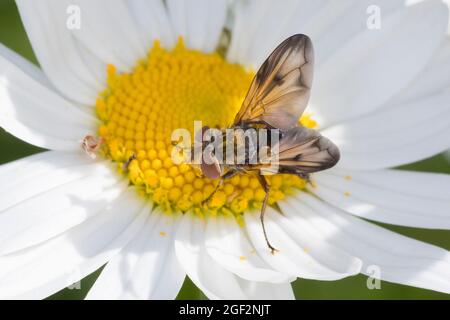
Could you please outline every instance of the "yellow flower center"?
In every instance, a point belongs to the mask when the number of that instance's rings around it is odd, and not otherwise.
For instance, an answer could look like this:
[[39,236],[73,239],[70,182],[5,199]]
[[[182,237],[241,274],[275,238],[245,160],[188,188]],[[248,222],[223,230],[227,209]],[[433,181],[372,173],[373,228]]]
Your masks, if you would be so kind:
[[[127,176],[143,195],[151,199],[167,211],[177,210],[186,211],[192,209],[213,213],[220,211],[236,214],[236,216],[250,208],[260,207],[265,194],[256,177],[251,175],[240,175],[226,181],[223,185],[206,205],[201,204],[214,190],[218,180],[211,180],[199,175],[197,171],[188,164],[173,164],[171,157],[172,152],[171,133],[178,128],[184,128],[190,130],[193,136],[193,122],[200,119],[205,126],[225,128],[232,122],[248,90],[254,74],[237,64],[231,64],[217,53],[207,54],[185,48],[181,39],[176,47],[170,51],[160,47],[159,42],[155,42],[147,57],[138,63],[130,73],[118,73],[113,65],[108,66],[107,89],[99,95],[96,104],[96,110],[101,123],[98,132],[105,142],[103,149],[105,156],[117,163],[119,172]],[[276,175],[268,177],[271,188],[269,205],[281,199],[295,188],[305,188],[305,181],[293,175]],[[301,119],[302,124],[309,127],[314,127],[315,123],[310,117],[306,116]]]

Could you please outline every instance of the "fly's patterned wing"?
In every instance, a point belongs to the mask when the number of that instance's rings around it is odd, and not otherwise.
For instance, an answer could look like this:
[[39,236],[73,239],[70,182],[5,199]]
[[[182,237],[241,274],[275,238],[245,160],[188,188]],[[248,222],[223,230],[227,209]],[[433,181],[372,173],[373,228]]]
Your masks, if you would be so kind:
[[276,156],[272,155],[272,168],[266,165],[259,168],[262,171],[268,173],[286,173],[300,175],[305,175],[330,168],[334,166],[339,161],[340,155],[339,149],[328,139],[320,135],[320,133],[312,129],[306,128],[301,126],[297,126],[284,133],[277,147],[273,148],[274,152],[277,148]]
[[258,122],[263,122],[275,128],[287,130],[295,126],[307,105],[309,99],[313,76],[313,61],[314,59],[313,48],[310,38],[302,34],[298,34],[288,38],[276,48],[260,68],[253,81],[241,108],[234,120],[234,126],[238,126],[245,123]]

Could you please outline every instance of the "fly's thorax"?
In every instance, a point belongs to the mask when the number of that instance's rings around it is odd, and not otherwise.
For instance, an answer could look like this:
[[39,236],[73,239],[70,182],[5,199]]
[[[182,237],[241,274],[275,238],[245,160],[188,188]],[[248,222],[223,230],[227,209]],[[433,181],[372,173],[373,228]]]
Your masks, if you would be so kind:
[[[228,168],[246,166],[247,170],[251,170],[251,166],[264,165],[276,160],[276,150],[282,135],[280,130],[274,128],[252,127],[245,125],[241,127],[237,126],[220,130],[214,129],[210,132],[205,131],[201,144],[201,148],[191,147],[191,160],[194,164],[196,159],[203,161],[209,160],[208,164],[212,164],[212,162],[216,162]],[[201,153],[201,156],[195,153]]]

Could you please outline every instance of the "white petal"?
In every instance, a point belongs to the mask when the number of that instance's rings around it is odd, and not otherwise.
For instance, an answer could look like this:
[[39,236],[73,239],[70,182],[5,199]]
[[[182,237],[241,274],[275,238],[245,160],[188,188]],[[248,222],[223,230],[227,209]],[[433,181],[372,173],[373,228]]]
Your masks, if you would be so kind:
[[94,54],[106,63],[112,63],[122,71],[129,71],[139,60],[145,56],[147,44],[139,30],[137,23],[133,18],[131,10],[127,5],[126,1],[120,0],[99,1],[79,0],[64,0],[64,5],[78,5],[83,15],[82,25],[81,29],[73,33],[74,37],[87,47],[91,49]]
[[50,89],[53,89],[52,85],[49,81],[47,77],[40,68],[14,51],[10,49],[4,45],[0,43],[0,56],[11,62],[13,64],[31,77],[36,81],[41,84],[46,86]]
[[[210,257],[205,248],[205,222],[203,218],[196,217],[191,213],[186,213],[182,218],[177,232],[175,244],[175,251],[180,263],[189,277],[203,292],[209,299],[268,299],[292,298],[292,292],[287,289],[288,284],[276,284],[258,283],[254,284],[243,279],[228,271]],[[259,287],[261,291],[257,290]]]
[[220,215],[208,219],[206,230],[206,239],[205,243],[208,254],[219,264],[224,268],[242,278],[252,281],[260,281],[272,283],[293,282],[295,278],[274,270],[269,266],[259,257],[244,231],[238,224],[234,218]]
[[317,69],[311,103],[316,113],[320,124],[325,127],[337,122],[369,113],[380,107],[411,82],[421,73],[432,57],[444,38],[447,27],[448,8],[438,0],[422,2],[395,12],[382,20],[382,26],[380,30],[370,30],[366,28],[350,41],[345,43],[337,52]]
[[140,29],[142,36],[148,48],[152,45],[154,40],[159,39],[165,47],[171,47],[175,44],[176,40],[168,15],[167,11],[162,1],[158,0],[151,1],[145,0],[132,0],[127,2],[139,29]]
[[[326,280],[335,280],[359,273],[361,266],[360,260],[330,245],[323,241],[312,232],[306,228],[302,228],[302,224],[284,217],[273,209],[269,207],[266,212],[265,223],[268,238],[271,243],[278,251],[272,254],[267,246],[264,236],[259,217],[259,212],[246,213],[245,217],[246,225],[250,238],[257,251],[264,260],[274,268],[283,272],[300,277],[309,279]],[[283,213],[296,211],[296,208],[283,207]]]
[[17,137],[27,142],[43,148],[62,150],[80,150],[80,141],[85,135],[95,132],[95,118],[81,110],[76,106],[49,89],[46,83],[40,84],[36,79],[29,76],[20,68],[23,64],[18,66],[0,55],[0,100],[2,107],[0,111],[0,126]]
[[203,293],[211,299],[246,299],[245,295],[238,283],[233,274],[227,271],[210,258],[205,249],[204,242],[205,225],[204,221],[190,213],[186,213],[182,218],[177,233],[175,243],[175,251],[179,262],[189,277]]
[[130,188],[128,192],[109,205],[104,212],[65,233],[42,244],[10,255],[0,257],[0,297],[5,298],[38,299],[44,298],[79,280],[99,268],[120,251],[144,225],[147,213],[142,211],[143,201],[137,194],[136,189]]
[[316,55],[315,62],[318,67],[325,59],[329,57],[344,43],[366,28],[366,16],[361,19],[369,5],[376,5],[380,7],[385,18],[403,4],[403,0],[352,0],[330,1],[325,0],[309,1],[288,0],[282,2],[267,0],[254,0],[252,1],[238,1],[234,9],[236,17],[233,26],[233,36],[228,56],[229,60],[247,65],[251,65],[256,68],[260,66],[274,48],[286,38],[297,33],[304,33],[313,39]]
[[450,40],[448,36],[437,51],[424,71],[418,75],[414,81],[395,96],[389,103],[391,105],[396,105],[420,99],[424,97],[437,94],[450,87]]
[[[325,1],[321,0],[317,1],[285,1],[255,0],[253,1],[236,1],[234,12],[235,17],[232,29],[232,41],[228,53],[227,59],[233,62],[238,62],[244,65],[251,66],[258,68],[277,45],[286,37],[296,33],[302,32],[302,26],[306,23],[319,11],[324,7]],[[293,33],[289,34],[288,25],[294,21],[298,23],[297,27]]]
[[185,275],[176,259],[173,245],[174,241],[175,230],[179,216],[163,214],[158,208],[152,213],[148,210],[149,217],[143,228],[127,246],[107,264],[89,292],[87,299],[175,299],[183,283]]
[[206,52],[212,52],[216,47],[218,43],[220,35],[225,24],[227,9],[227,0],[218,0],[214,1],[206,0],[168,0],[167,3],[169,14],[176,36],[182,36],[185,40],[186,45],[190,48],[197,49]]
[[[99,93],[104,91],[106,86],[107,70],[107,64],[94,55],[92,49],[85,46],[78,41],[77,42],[78,53],[83,61],[87,67],[95,77],[100,84],[95,86],[95,98],[97,98]],[[89,110],[91,110],[95,100],[94,100],[90,96],[88,105],[82,105]]]
[[[96,77],[96,73],[91,71],[90,67],[79,53],[80,44],[74,39],[74,34],[81,30],[76,29],[72,30],[67,27],[67,22],[71,17],[71,13],[67,11],[70,4],[63,1],[56,0],[35,1],[19,0],[17,3],[24,25],[33,48],[42,68],[55,87],[67,97],[73,100],[86,105],[92,105],[95,101],[96,96],[100,91],[103,85],[102,80]],[[83,9],[80,16],[81,20],[81,28],[85,27],[84,24],[84,13]],[[98,60],[95,66],[97,69],[104,68],[104,65]],[[75,4],[72,0],[71,4]]]
[[23,159],[1,167],[0,174],[0,234],[0,256],[36,245],[53,237],[83,222],[102,211],[109,203],[115,199],[125,190],[127,182],[122,182],[113,172],[111,166],[101,162],[86,161],[86,157],[82,157],[78,155],[55,152],[46,152],[39,155]]
[[450,253],[444,249],[402,236],[350,215],[315,198],[305,193],[300,193],[295,197],[291,197],[286,201],[292,201],[298,208],[297,214],[310,221],[315,228],[318,236],[353,255],[359,257],[363,262],[362,273],[371,274],[371,266],[377,266],[381,272],[381,279],[392,282],[450,293]]
[[[30,183],[34,177],[44,173],[49,173],[53,170],[77,166],[86,165],[94,161],[87,156],[80,153],[47,151],[23,158],[0,166],[0,179],[1,183],[0,188],[0,193],[5,194],[9,191],[14,193],[16,187],[20,185],[25,187]],[[29,190],[35,190],[46,189],[45,184],[46,181],[41,181]],[[11,201],[10,198],[12,195],[11,193],[6,197],[1,199],[1,210],[9,205],[5,206],[4,201]],[[22,194],[25,190],[21,190]]]
[[274,284],[264,282],[248,281],[242,279],[238,279],[239,284],[248,297],[255,300],[295,300],[294,292],[290,283]]
[[450,147],[450,98],[450,90],[398,105],[390,105],[374,113],[355,120],[349,120],[322,131],[322,134],[331,139],[339,148],[341,152],[341,159],[338,164],[339,167],[347,169],[377,169],[401,165],[427,158],[444,151]]
[[369,10],[375,6],[380,9],[381,17],[381,27],[384,27],[383,22],[396,11],[403,9],[405,0],[358,0],[354,1],[328,1],[323,7],[318,14],[308,21],[304,28],[307,35],[311,33],[313,37],[316,57],[315,62],[319,70],[328,58],[332,58],[334,53],[340,49],[346,42],[350,41],[360,33],[368,28],[367,23],[373,12]]
[[393,170],[361,171],[340,171],[334,170],[314,175],[315,187],[310,190],[324,200],[348,212],[364,218],[387,223],[415,227],[439,229],[450,229],[450,188],[450,175]]

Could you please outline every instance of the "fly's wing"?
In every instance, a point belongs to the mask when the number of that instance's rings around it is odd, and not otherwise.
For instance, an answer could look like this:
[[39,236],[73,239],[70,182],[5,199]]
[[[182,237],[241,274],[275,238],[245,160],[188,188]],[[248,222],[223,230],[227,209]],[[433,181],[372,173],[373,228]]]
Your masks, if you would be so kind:
[[278,46],[262,65],[254,78],[246,97],[234,121],[235,126],[245,123],[252,122],[263,122],[275,128],[287,130],[295,126],[307,105],[309,99],[313,76],[313,64],[314,56],[312,43],[308,36],[302,34],[298,34],[288,38]]
[[277,145],[272,149],[273,153],[271,157],[271,165],[266,165],[259,168],[262,171],[268,173],[288,173],[302,175],[324,170],[333,167],[339,161],[340,155],[339,150],[330,140],[325,137],[321,136],[319,132],[301,126],[297,126],[285,132]]

